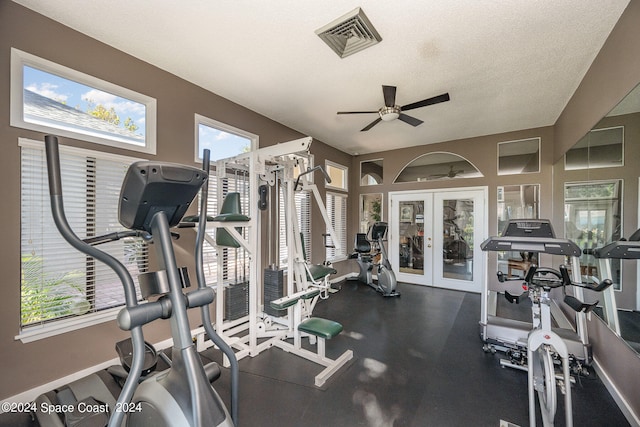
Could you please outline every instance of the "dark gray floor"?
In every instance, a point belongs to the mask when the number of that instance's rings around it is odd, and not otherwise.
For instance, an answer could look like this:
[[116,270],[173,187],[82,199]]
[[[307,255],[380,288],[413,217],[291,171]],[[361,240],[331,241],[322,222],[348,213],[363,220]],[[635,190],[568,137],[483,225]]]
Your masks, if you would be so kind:
[[[313,387],[313,377],[321,370],[318,366],[277,349],[269,350],[252,359],[241,360],[240,426],[248,427],[261,426],[368,426],[372,427],[427,426],[498,426],[502,419],[521,426],[528,426],[527,374],[523,372],[499,367],[499,355],[484,354],[479,334],[480,295],[412,285],[398,285],[402,296],[394,299],[384,299],[371,288],[347,281],[340,291],[318,305],[314,314],[338,321],[344,325],[344,333],[327,342],[328,354],[334,358],[348,348],[354,351],[354,361],[331,379],[323,389]],[[624,426],[628,423],[600,381],[593,377],[581,380],[573,389],[574,426]],[[226,375],[217,388],[227,400]],[[559,406],[556,426],[564,425],[562,404]]]
[[[319,389],[313,385],[313,377],[322,370],[319,366],[276,348],[268,350],[253,358],[240,360],[240,427],[330,426],[335,427],[367,426],[371,427],[476,426],[498,426],[502,419],[521,426],[528,426],[527,376],[525,372],[500,368],[497,355],[484,353],[479,335],[480,295],[419,286],[399,284],[400,298],[385,299],[368,286],[346,281],[341,290],[317,306],[314,315],[338,321],[344,325],[344,333],[326,343],[328,356],[335,357],[347,349],[354,350],[354,360]],[[600,381],[592,377],[582,380],[573,387],[574,426],[622,426],[629,425]],[[229,374],[224,368],[222,376],[214,385],[228,406]],[[0,426],[26,425],[5,416],[0,416]],[[564,425],[562,404],[559,406],[556,426]],[[205,354],[215,359],[219,355],[209,351]]]

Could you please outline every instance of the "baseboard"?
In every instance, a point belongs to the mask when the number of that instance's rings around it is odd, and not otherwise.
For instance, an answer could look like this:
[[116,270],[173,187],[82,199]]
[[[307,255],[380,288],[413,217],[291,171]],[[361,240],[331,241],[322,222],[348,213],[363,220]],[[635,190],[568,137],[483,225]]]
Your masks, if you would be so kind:
[[624,397],[620,393],[607,374],[600,366],[596,357],[593,357],[593,365],[596,372],[602,382],[605,386],[627,420],[632,426],[640,427],[640,419],[633,411]]
[[[55,380],[2,400],[2,408],[5,408],[5,403],[24,403],[33,402],[39,396],[49,391],[54,390],[72,382],[85,377],[102,370],[106,369],[111,366],[120,364],[119,358],[114,358],[104,362]],[[168,339],[152,345],[158,350],[163,350],[173,345],[172,339]],[[0,413],[5,412],[1,408]]]

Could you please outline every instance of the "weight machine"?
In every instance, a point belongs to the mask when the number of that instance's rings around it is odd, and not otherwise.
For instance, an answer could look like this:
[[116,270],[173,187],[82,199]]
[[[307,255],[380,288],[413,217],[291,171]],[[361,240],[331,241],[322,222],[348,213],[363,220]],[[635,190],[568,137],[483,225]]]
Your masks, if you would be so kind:
[[[324,355],[325,340],[333,337],[342,331],[342,324],[312,316],[313,309],[320,298],[327,298],[330,284],[328,277],[335,269],[325,266],[324,275],[317,274],[321,269],[309,264],[304,256],[304,244],[302,240],[295,203],[295,191],[309,191],[315,198],[334,243],[338,245],[338,241],[317,188],[307,177],[319,167],[296,174],[309,152],[312,138],[306,137],[298,140],[277,144],[216,162],[218,201],[225,197],[222,184],[228,170],[242,170],[249,176],[247,213],[220,214],[207,224],[217,229],[216,234],[223,232],[246,252],[249,263],[248,288],[248,314],[235,319],[225,319],[224,293],[229,291],[222,275],[225,261],[218,250],[216,332],[233,348],[238,359],[248,356],[254,357],[263,351],[275,346],[324,366],[324,370],[316,376],[315,385],[320,386],[335,372],[354,356],[350,349],[333,361]],[[284,195],[287,223],[286,237],[288,252],[286,267],[286,295],[273,301],[263,303],[264,283],[259,277],[259,272],[263,270],[263,258],[261,241],[261,216],[255,208],[262,210],[270,209],[268,198],[270,188],[282,186]],[[310,343],[317,345],[317,353],[302,348],[301,341],[308,336]],[[197,335],[198,348],[202,350],[210,346],[202,332]],[[204,238],[212,245],[219,248],[219,243],[208,233]],[[274,310],[280,313],[286,312],[285,316],[270,314]]]

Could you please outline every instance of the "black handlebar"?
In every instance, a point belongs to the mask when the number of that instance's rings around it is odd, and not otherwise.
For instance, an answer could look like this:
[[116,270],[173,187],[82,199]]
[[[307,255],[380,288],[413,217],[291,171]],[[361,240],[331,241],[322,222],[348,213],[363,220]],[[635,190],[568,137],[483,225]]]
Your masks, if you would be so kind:
[[330,177],[326,171],[322,166],[319,165],[315,167],[307,170],[307,171],[301,173],[296,180],[294,187],[295,191],[298,187],[301,177],[307,174],[315,172],[316,170],[320,170],[324,175],[327,183],[331,183],[332,182]]
[[50,196],[62,196],[62,189],[59,154],[58,143],[57,137],[50,135],[45,135],[45,147],[47,162],[47,169],[49,181],[49,186]]

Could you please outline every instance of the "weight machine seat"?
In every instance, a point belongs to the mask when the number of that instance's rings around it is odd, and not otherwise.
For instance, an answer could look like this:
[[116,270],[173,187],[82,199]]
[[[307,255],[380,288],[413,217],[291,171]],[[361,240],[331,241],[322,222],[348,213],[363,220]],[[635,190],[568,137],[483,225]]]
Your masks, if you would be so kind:
[[325,339],[329,339],[339,334],[343,330],[343,326],[339,323],[331,320],[315,317],[311,317],[301,322],[300,322],[297,328],[300,331]]
[[320,294],[320,290],[316,288],[310,288],[310,289],[277,299],[270,302],[270,306],[274,309],[279,310],[283,310],[287,308],[296,304],[300,298],[305,300],[310,299],[315,297]]
[[337,274],[337,270],[335,268],[322,265],[308,265],[307,276],[308,279],[316,282],[323,279],[328,276],[332,274]]
[[328,287],[328,276],[333,274],[337,274],[337,270],[332,267],[320,264],[311,264],[306,261],[306,251],[304,237],[303,233],[300,233],[300,239],[303,258],[303,262],[305,266],[307,280],[311,281],[315,284],[325,281]]
[[[223,202],[219,215],[213,218],[213,221],[226,222],[248,222],[251,218],[241,213],[241,208],[240,193],[234,192],[228,193]],[[225,228],[217,228],[216,235],[216,245],[224,247],[239,248],[241,245],[231,235]],[[241,234],[241,228],[236,227],[236,230]]]

